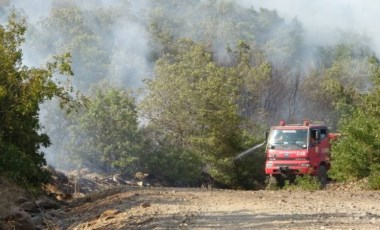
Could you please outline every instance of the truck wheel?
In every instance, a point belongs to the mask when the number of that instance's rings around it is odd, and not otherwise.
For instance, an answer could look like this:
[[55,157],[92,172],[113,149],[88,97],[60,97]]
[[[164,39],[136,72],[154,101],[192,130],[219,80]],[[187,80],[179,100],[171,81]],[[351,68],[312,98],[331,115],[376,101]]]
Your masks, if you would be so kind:
[[327,181],[328,179],[326,166],[322,165],[319,167],[318,174],[318,179],[320,183],[322,188],[325,188],[327,183]]
[[283,188],[285,185],[285,178],[281,175],[277,175],[275,176],[277,183],[277,185],[281,188]]
[[283,187],[285,183],[285,182],[284,178],[280,175],[272,175],[267,177],[267,180],[266,185],[267,183],[266,189],[269,190],[276,190]]

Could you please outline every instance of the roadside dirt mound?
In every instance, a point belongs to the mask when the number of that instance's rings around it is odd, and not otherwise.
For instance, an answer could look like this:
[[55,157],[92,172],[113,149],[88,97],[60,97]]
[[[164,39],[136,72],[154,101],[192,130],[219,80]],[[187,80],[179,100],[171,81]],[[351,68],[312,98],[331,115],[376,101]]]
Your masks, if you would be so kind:
[[44,195],[40,195],[39,197],[35,197],[30,193],[27,190],[23,189],[16,185],[3,178],[0,178],[0,229],[8,230],[9,229],[26,229],[24,230],[33,229],[41,229],[46,228],[49,221],[46,217],[45,219],[44,213],[51,210],[55,210],[60,209],[61,205],[55,201]]
[[49,182],[42,187],[44,194],[39,195],[38,197],[25,189],[19,187],[5,179],[0,177],[0,230],[21,229],[56,229],[57,216],[61,216],[64,209],[68,203],[77,202],[77,198],[86,197],[85,200],[89,199],[88,194],[96,194],[96,192],[105,191],[107,194],[119,186],[152,186],[148,182],[158,185],[157,180],[147,180],[146,178],[148,175],[141,172],[136,173],[135,177],[124,177],[118,174],[107,176],[103,176],[99,174],[91,172],[87,169],[83,169],[68,173],[57,170],[48,165],[47,170],[52,174]]
[[119,174],[105,175],[90,171],[89,169],[85,168],[68,172],[61,171],[57,170],[50,166],[47,167],[52,176],[48,184],[44,185],[43,189],[48,194],[58,200],[65,201],[70,200],[73,198],[82,197],[87,194],[112,188],[120,185],[131,186],[160,186],[164,183],[161,183],[157,180],[147,179],[148,175],[139,171],[133,176],[123,176]]

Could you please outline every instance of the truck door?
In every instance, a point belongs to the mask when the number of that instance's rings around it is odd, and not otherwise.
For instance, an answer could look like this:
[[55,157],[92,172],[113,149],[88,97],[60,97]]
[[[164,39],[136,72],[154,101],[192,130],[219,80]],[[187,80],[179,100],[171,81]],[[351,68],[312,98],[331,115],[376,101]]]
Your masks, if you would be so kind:
[[330,151],[329,147],[330,147],[328,135],[328,129],[326,128],[321,128],[319,131],[319,140],[320,138],[319,145],[320,148],[319,153],[320,161],[326,161],[329,157],[329,151]]
[[313,165],[315,169],[319,166],[320,162],[325,161],[328,159],[329,155],[329,147],[328,132],[327,128],[323,127],[319,127],[321,128],[312,128],[310,131],[310,150],[309,154],[312,166]]
[[315,128],[311,128],[310,131],[310,136],[308,154],[311,164],[314,168],[319,162],[319,140],[317,139],[319,136],[318,131],[319,133],[319,129]]

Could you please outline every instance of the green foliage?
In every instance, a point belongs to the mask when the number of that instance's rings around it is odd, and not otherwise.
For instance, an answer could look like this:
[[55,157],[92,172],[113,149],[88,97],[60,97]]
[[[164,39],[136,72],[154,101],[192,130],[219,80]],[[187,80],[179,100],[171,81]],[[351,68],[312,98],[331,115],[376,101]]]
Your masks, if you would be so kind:
[[290,93],[288,85],[288,70],[284,69],[276,69],[273,65],[269,63],[265,56],[264,52],[255,45],[250,45],[245,41],[239,41],[234,50],[230,49],[230,54],[236,63],[233,67],[234,73],[241,79],[241,83],[239,86],[239,95],[238,99],[239,111],[247,120],[254,120],[254,123],[261,124],[267,122],[269,117],[281,110],[281,107],[289,97]]
[[335,179],[342,181],[351,181],[358,180],[369,177],[370,186],[374,188],[378,188],[378,179],[380,159],[380,141],[379,137],[380,127],[378,120],[379,116],[379,83],[376,79],[380,76],[379,65],[376,60],[371,60],[373,77],[375,85],[369,93],[363,95],[363,104],[357,107],[351,117],[341,119],[340,126],[340,131],[343,135],[338,140],[332,149],[332,157],[333,161],[331,175]]
[[240,118],[238,114],[236,103],[238,88],[240,81],[229,69],[217,66],[212,60],[211,54],[203,45],[184,40],[177,44],[177,55],[168,55],[158,61],[156,65],[156,79],[147,82],[148,90],[141,107],[149,122],[154,129],[161,130],[168,139],[178,147],[184,148],[196,153],[203,159],[205,163],[214,168],[215,176],[223,182],[230,183],[229,178],[219,178],[226,167],[232,168],[232,158],[238,149],[241,141]]
[[96,22],[98,26],[107,31],[108,19],[109,15],[103,14],[102,10],[92,12],[87,10],[81,10],[73,1],[62,1],[63,3],[54,5],[48,17],[44,18],[36,25],[30,26],[27,34],[29,39],[28,44],[31,49],[29,52],[33,52],[35,56],[33,61],[40,61],[37,59],[42,59],[55,53],[71,53],[73,62],[72,67],[77,77],[73,81],[77,89],[86,92],[93,83],[97,83],[106,77],[106,75],[109,71],[110,57],[108,44],[105,44],[106,36],[110,34],[106,32],[102,34],[95,32],[95,28],[92,28],[91,23]]
[[152,35],[154,42],[159,43],[158,47],[165,53],[173,50],[173,45],[179,40],[183,38],[188,38],[198,42],[209,44],[217,57],[222,63],[227,54],[225,48],[230,45],[237,44],[239,40],[244,40],[250,43],[255,43],[264,50],[266,55],[273,61],[277,61],[282,63],[291,61],[295,58],[295,54],[300,53],[301,49],[300,42],[302,30],[302,25],[295,20],[289,23],[279,17],[276,11],[264,9],[256,10],[252,8],[248,9],[244,8],[237,1],[166,1],[149,0],[151,8],[149,15],[149,30]]
[[161,145],[159,146],[154,146],[154,148],[147,149],[146,153],[141,155],[141,161],[144,162],[145,168],[144,168],[148,173],[154,177],[164,179],[171,186],[195,186],[198,182],[201,176],[200,171],[202,166],[200,158],[195,154],[185,149],[178,148],[177,146],[169,146]]
[[356,106],[361,104],[363,99],[361,98],[360,94],[368,89],[368,82],[371,76],[370,70],[371,66],[369,61],[370,54],[368,50],[358,44],[341,44],[331,47],[321,48],[318,54],[320,59],[317,63],[318,66],[308,74],[307,78],[303,81],[301,93],[307,103],[305,102],[307,117],[323,121],[331,125],[333,130],[336,130],[339,121],[341,117],[350,117]]
[[233,174],[236,179],[235,187],[246,189],[257,189],[265,183],[265,162],[266,158],[264,149],[258,149],[255,153],[245,157],[245,158],[240,161],[234,162],[234,170]]
[[377,139],[379,128],[380,128],[376,119],[370,116],[361,110],[357,110],[353,115],[353,117],[342,120],[340,132],[344,134],[333,147],[332,152],[333,163],[331,173],[332,177],[338,180],[352,180],[367,177],[371,174],[371,165],[374,164],[379,163],[379,147],[380,143],[378,137]]
[[[38,153],[31,155],[21,151],[16,147],[11,145],[3,144],[3,142],[0,146],[0,151],[2,152],[0,162],[0,167],[2,174],[13,181],[17,182],[24,186],[29,184],[33,185],[37,185],[40,183],[48,182],[49,174],[46,170],[42,170],[42,167],[45,163],[42,153]],[[35,164],[38,163],[38,165]]]
[[371,166],[371,173],[368,179],[368,183],[370,188],[378,190],[380,190],[380,164],[376,164]]
[[81,110],[71,115],[72,122],[69,127],[71,140],[67,148],[70,154],[75,158],[79,160],[85,165],[88,163],[99,166],[107,171],[115,169],[123,173],[136,173],[138,166],[138,155],[142,145],[142,140],[138,129],[137,112],[134,98],[131,93],[123,89],[112,88],[103,86],[102,89],[98,88],[93,89],[93,93],[89,98],[89,104]]
[[294,182],[295,183],[290,184],[289,181],[286,181],[285,184],[284,189],[291,190],[304,190],[311,191],[320,190],[321,188],[321,183],[319,182],[317,177],[309,175],[304,175],[300,176],[297,176]]
[[29,68],[22,65],[22,53],[21,46],[24,41],[24,34],[26,29],[24,21],[18,20],[14,12],[9,18],[8,24],[4,27],[0,25],[0,132],[1,150],[0,155],[0,169],[1,173],[7,175],[17,182],[22,184],[29,183],[33,185],[38,185],[46,179],[46,173],[41,169],[45,163],[44,154],[40,151],[40,147],[47,147],[50,143],[48,136],[41,132],[41,128],[39,122],[39,106],[45,101],[57,96],[63,104],[67,104],[70,100],[71,89],[57,83],[53,79],[54,74],[68,75],[72,74],[68,60],[69,56],[57,56],[53,62],[47,63],[46,68]]
[[[250,189],[257,189],[261,187],[265,182],[266,177],[265,172],[265,163],[266,159],[265,150],[265,144],[261,148],[257,149],[251,154],[247,155],[240,159],[234,159],[234,168],[233,175],[235,182],[235,188]],[[253,134],[250,133],[253,132],[263,133],[264,138],[264,131],[260,132],[261,129],[258,127],[253,127],[245,128],[250,131],[245,131],[243,134],[243,139],[246,140],[242,143],[243,149],[249,149],[263,141],[262,139],[256,139],[257,137]]]

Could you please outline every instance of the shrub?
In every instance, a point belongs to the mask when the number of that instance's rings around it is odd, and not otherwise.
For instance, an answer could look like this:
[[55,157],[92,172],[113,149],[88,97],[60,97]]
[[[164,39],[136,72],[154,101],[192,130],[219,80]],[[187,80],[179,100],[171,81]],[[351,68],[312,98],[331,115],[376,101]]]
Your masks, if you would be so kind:
[[376,117],[368,116],[364,111],[357,110],[350,119],[343,120],[341,124],[343,136],[332,146],[332,168],[330,172],[331,177],[339,181],[346,181],[359,180],[370,176],[373,178],[377,176],[378,169],[372,165],[379,165],[380,163],[379,151],[380,141],[378,135],[380,127]]
[[378,190],[380,189],[380,165],[376,165],[371,167],[371,174],[368,179],[368,183],[370,188]]
[[72,75],[70,64],[70,55],[56,56],[52,62],[46,64],[46,68],[29,68],[22,64],[22,44],[24,41],[24,34],[26,30],[26,24],[24,20],[19,20],[14,12],[12,13],[6,26],[0,25],[0,70],[1,74],[0,91],[0,106],[1,110],[0,117],[0,175],[5,175],[20,184],[30,184],[37,185],[43,182],[46,178],[46,174],[41,168],[46,164],[43,152],[40,151],[41,147],[48,147],[50,144],[49,137],[42,132],[39,122],[39,117],[40,105],[44,102],[55,97],[59,98],[62,106],[68,106],[72,98],[72,89],[68,81],[64,83],[66,77]]
[[180,148],[174,147],[162,147],[141,156],[141,162],[144,162],[147,172],[154,177],[157,177],[163,179],[168,182],[170,186],[193,186],[199,181],[201,174],[201,162],[199,158],[193,153]]
[[236,178],[236,184],[240,187],[244,189],[257,189],[263,185],[264,185],[266,177],[265,172],[265,161],[266,159],[263,147],[252,154],[239,161],[235,161],[234,164],[235,169],[234,174]]
[[[6,176],[13,181],[21,185],[26,186],[39,187],[40,183],[48,182],[49,174],[47,171],[42,168],[42,165],[39,165],[38,162],[44,162],[43,155],[29,155],[21,151],[17,148],[13,146],[0,146],[0,150],[2,153],[0,160],[0,170],[1,174]],[[33,159],[33,157],[37,157],[41,159]]]
[[321,183],[319,182],[317,177],[309,175],[304,175],[300,176],[297,176],[294,182],[294,184],[290,184],[289,181],[286,181],[285,183],[285,187],[283,188],[290,190],[305,190],[312,191],[321,189]]

